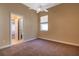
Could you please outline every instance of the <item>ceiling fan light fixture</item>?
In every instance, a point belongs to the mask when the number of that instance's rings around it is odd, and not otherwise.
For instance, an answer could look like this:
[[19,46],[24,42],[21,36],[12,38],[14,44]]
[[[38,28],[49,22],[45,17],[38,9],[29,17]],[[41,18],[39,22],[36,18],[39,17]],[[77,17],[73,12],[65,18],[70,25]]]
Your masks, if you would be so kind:
[[42,10],[40,8],[37,8],[36,12],[38,13]]
[[37,9],[36,11],[37,13],[42,12],[48,12],[48,10],[46,9]]
[[41,11],[40,7],[39,9],[38,7],[38,11]]
[[36,10],[37,13],[42,12],[48,12],[48,11],[43,5],[39,5],[37,9]]

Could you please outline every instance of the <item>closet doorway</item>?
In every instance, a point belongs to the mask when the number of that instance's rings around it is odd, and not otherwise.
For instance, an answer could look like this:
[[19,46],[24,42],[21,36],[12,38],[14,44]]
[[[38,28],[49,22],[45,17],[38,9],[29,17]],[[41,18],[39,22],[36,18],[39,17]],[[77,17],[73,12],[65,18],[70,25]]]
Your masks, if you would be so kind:
[[22,42],[23,40],[23,17],[13,13],[11,13],[10,25],[11,25],[10,29],[11,33],[10,31],[11,35],[11,45],[17,44]]

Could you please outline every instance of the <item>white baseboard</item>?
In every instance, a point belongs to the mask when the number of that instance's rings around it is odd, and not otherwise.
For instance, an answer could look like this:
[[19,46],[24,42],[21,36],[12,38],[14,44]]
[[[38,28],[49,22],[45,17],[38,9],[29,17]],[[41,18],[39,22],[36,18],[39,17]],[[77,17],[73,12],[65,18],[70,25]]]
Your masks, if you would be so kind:
[[79,44],[69,42],[63,41],[52,39],[47,38],[39,37],[40,38],[51,41],[62,43],[70,45],[77,46],[79,47]]
[[0,49],[2,49],[12,46],[10,45],[7,45],[0,47]]
[[30,38],[32,39],[25,40],[22,42],[26,42],[37,39],[35,38]]
[[[5,48],[13,46],[14,45],[8,44],[10,45],[7,45],[0,47],[0,50]],[[37,39],[35,38],[30,38],[32,39],[25,40],[24,39],[21,43],[26,42]],[[16,45],[16,44],[15,43],[15,45]],[[19,44],[20,44],[20,43],[19,43]]]

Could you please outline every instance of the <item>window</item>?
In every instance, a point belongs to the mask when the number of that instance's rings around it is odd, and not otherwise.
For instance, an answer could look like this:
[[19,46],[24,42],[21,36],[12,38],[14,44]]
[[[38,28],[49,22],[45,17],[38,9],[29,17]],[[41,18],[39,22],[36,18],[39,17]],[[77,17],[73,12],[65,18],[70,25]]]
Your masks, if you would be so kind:
[[44,15],[46,16],[41,16],[40,19],[40,31],[48,31],[48,15]]

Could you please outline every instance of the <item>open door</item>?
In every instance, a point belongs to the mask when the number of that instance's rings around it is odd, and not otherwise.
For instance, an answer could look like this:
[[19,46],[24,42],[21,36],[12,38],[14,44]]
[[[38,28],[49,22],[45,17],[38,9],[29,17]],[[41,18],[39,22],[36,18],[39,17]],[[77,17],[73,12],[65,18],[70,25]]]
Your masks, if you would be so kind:
[[15,14],[11,13],[11,17],[10,21],[11,27],[10,26],[11,33],[10,31],[11,35],[11,43],[12,45],[17,44],[23,41],[23,17]]

